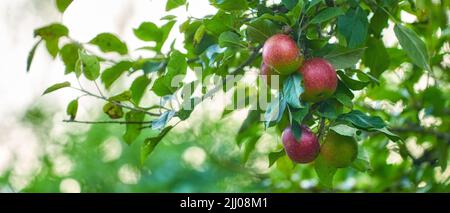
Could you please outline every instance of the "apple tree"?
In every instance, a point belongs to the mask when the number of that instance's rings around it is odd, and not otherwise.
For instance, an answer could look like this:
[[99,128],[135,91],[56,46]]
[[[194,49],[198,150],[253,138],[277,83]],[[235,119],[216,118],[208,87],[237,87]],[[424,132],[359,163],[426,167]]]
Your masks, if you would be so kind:
[[[132,30],[137,38],[149,44],[138,50],[152,52],[154,57],[132,57],[126,42],[113,33],[104,31],[85,43],[70,36],[70,30],[62,23],[52,23],[35,30],[36,43],[30,52],[26,66],[29,71],[37,46],[44,45],[52,57],[63,62],[67,78],[85,79],[95,86],[96,90],[88,90],[80,83],[59,82],[49,87],[44,94],[64,88],[77,90],[81,94],[67,105],[67,122],[94,124],[124,124],[123,140],[129,144],[133,143],[141,132],[151,129],[160,132],[156,136],[147,138],[140,149],[142,162],[176,125],[189,119],[191,114],[203,100],[214,97],[220,91],[232,93],[233,107],[224,106],[223,117],[237,110],[236,103],[243,103],[241,107],[250,109],[235,138],[247,158],[266,130],[273,128],[277,133],[279,149],[267,155],[269,166],[278,166],[287,160],[300,166],[314,168],[320,184],[331,189],[334,175],[341,168],[352,168],[360,173],[380,169],[371,166],[371,155],[382,155],[387,159],[387,145],[392,144],[401,157],[411,162],[411,166],[430,165],[426,168],[447,168],[450,140],[449,97],[449,47],[448,2],[425,0],[286,0],[276,1],[254,0],[209,0],[217,10],[216,14],[200,18],[191,18],[180,24],[178,39],[183,39],[183,48],[178,48],[168,39],[178,19],[172,15],[162,17],[165,23],[159,26],[150,22],[143,22]],[[77,108],[88,97],[99,99],[105,103],[97,108],[108,116],[109,120],[78,120]],[[133,80],[123,92],[112,94],[109,90],[122,75]],[[421,156],[412,155],[408,146],[411,139],[420,144],[426,143],[428,147]],[[189,0],[167,0],[166,11],[189,6]],[[244,77],[256,72],[260,76],[243,87],[243,95],[239,95]],[[72,4],[72,0],[56,0],[57,9],[62,13]],[[250,102],[262,97],[267,98],[268,104]],[[143,97],[151,97],[153,104],[142,103]],[[195,71],[195,78],[187,81],[187,74]]]

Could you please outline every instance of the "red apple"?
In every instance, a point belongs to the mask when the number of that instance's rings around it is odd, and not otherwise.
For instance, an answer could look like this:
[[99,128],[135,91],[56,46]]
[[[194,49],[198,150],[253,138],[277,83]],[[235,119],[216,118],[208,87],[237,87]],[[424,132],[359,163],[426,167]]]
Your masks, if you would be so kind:
[[286,153],[291,160],[297,163],[308,163],[313,161],[318,155],[320,150],[320,146],[317,137],[311,131],[308,127],[301,125],[301,136],[299,141],[296,140],[293,134],[290,126],[284,129],[282,136],[282,140]]
[[263,62],[278,73],[282,75],[287,75],[291,73],[296,71],[301,65],[303,61],[303,57],[296,43],[290,36],[283,34],[276,34],[271,37],[266,41],[264,45],[262,54]]
[[335,92],[337,85],[338,80],[336,72],[332,65],[324,59],[320,58],[311,58],[313,59],[306,60],[302,67],[299,70],[303,77],[304,87],[304,92],[301,96],[302,100],[312,102],[317,102],[325,99],[331,96]]

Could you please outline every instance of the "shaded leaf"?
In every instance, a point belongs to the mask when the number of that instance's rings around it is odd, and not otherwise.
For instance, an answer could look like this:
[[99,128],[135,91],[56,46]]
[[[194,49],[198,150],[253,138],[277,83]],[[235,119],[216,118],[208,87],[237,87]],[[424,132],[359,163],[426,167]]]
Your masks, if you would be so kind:
[[325,160],[323,159],[321,155],[319,155],[314,162],[314,167],[317,174],[319,178],[319,183],[325,187],[330,189],[333,188],[333,179],[335,174],[337,170],[336,168],[332,166],[327,164]]
[[377,77],[381,75],[389,66],[390,62],[390,58],[388,53],[381,39],[369,38],[367,42],[367,48],[364,53],[364,56],[362,60],[364,64],[370,68],[370,73],[375,76]]
[[[127,123],[129,124],[126,124],[126,131],[124,135],[123,134],[123,138],[127,144],[131,144],[139,135],[141,131],[142,124],[131,123]],[[127,113],[126,112],[125,120],[128,122],[143,122],[145,115],[143,112],[131,111]]]
[[165,128],[155,137],[151,137],[146,139],[145,140],[141,147],[141,153],[140,155],[141,163],[142,165],[147,158],[153,151],[156,146],[164,137],[173,127],[174,126],[169,126]]
[[356,127],[363,129],[380,129],[386,126],[385,122],[379,117],[377,116],[369,116],[362,112],[358,110],[354,110],[350,112],[345,114],[341,114],[338,118],[338,120],[350,122],[351,123]]
[[365,48],[350,49],[337,45],[327,45],[320,51],[317,54],[322,57],[329,61],[333,66],[336,69],[342,69],[349,68],[355,65],[360,59],[363,52]]
[[399,42],[403,49],[411,60],[411,62],[423,69],[427,70],[431,70],[429,63],[429,57],[425,43],[424,43],[414,31],[399,24],[395,24],[394,31],[396,36]]
[[294,108],[302,108],[302,104],[300,102],[300,96],[304,91],[304,90],[301,83],[302,79],[301,75],[297,73],[295,74],[289,75],[287,79],[285,81],[283,87],[283,91],[284,97],[286,101],[289,105],[290,106]]
[[268,157],[269,161],[269,167],[270,167],[280,158],[286,155],[284,149],[281,150],[277,152],[273,152],[269,153]]
[[339,7],[329,7],[319,12],[309,23],[312,24],[316,24],[324,22],[332,19],[336,17],[345,13],[344,9],[343,9]]
[[245,47],[245,46],[239,35],[233,32],[229,31],[228,31],[220,34],[219,39],[219,46],[222,47],[227,47],[234,48]]
[[346,39],[348,47],[353,48],[361,46],[366,40],[368,32],[368,22],[367,15],[359,5],[357,8],[350,9],[342,16],[338,16],[337,29]]

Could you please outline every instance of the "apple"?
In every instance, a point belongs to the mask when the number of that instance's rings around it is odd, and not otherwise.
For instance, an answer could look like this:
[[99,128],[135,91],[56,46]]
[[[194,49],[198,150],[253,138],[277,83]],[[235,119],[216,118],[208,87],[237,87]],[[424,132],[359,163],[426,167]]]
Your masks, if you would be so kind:
[[297,163],[308,163],[313,161],[318,155],[320,150],[320,146],[317,138],[313,132],[306,126],[302,125],[301,127],[301,135],[300,140],[296,140],[292,132],[291,126],[286,127],[282,134],[282,142],[287,155],[293,161]]
[[264,64],[265,64],[271,68],[276,72],[281,75],[287,75],[292,73],[296,71],[301,65],[303,61],[303,57],[296,43],[290,36],[283,34],[276,34],[271,37],[267,39],[263,47],[262,55]]
[[357,158],[358,148],[356,140],[353,137],[341,135],[331,130],[326,136],[321,148],[320,153],[321,157],[330,165],[337,168],[343,168],[348,166]]
[[304,92],[301,96],[302,100],[310,102],[316,102],[327,99],[329,97],[334,93],[337,87],[338,80],[336,72],[332,65],[326,60],[321,58],[311,58],[313,59],[306,60],[302,67],[299,70],[299,71],[303,78],[304,88]]

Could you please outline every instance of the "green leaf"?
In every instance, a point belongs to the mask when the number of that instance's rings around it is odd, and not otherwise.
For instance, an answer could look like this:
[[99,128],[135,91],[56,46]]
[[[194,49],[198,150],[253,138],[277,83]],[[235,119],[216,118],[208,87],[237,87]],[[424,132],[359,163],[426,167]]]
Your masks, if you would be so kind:
[[156,146],[173,127],[174,126],[169,126],[165,128],[155,137],[151,137],[146,139],[141,147],[141,155],[140,153],[141,159],[141,164],[143,164],[147,158],[153,151]]
[[206,29],[205,25],[200,25],[200,26],[197,30],[194,35],[194,43],[196,44],[200,43],[206,31]]
[[387,127],[382,127],[384,128],[380,128],[372,129],[372,131],[377,131],[384,134],[387,137],[391,140],[395,142],[399,141],[403,141],[403,139],[399,136],[396,134],[391,132]]
[[42,41],[43,40],[39,40],[35,45],[34,44],[28,55],[27,60],[27,64],[26,71],[28,72],[30,69],[33,58],[34,58],[35,52],[37,48]]
[[377,38],[379,38],[383,29],[387,27],[388,21],[388,15],[384,12],[382,8],[377,8],[377,9],[374,14],[370,21],[369,28],[374,36]]
[[218,8],[224,10],[229,11],[240,10],[244,10],[248,8],[248,5],[247,0],[210,0],[213,5]]
[[424,43],[414,31],[399,24],[395,24],[394,31],[396,36],[402,48],[406,53],[410,59],[412,63],[413,63],[421,68],[426,70],[431,71],[429,63],[429,57],[425,43]]
[[34,31],[34,37],[39,36],[45,40],[53,40],[61,38],[59,37],[67,36],[69,31],[68,30],[65,26],[59,23],[55,23],[39,28]]
[[72,100],[68,105],[66,111],[67,115],[71,116],[70,117],[70,120],[74,120],[76,116],[78,108],[78,99],[74,99],[76,100]]
[[89,80],[93,81],[97,79],[99,77],[100,73],[100,64],[96,56],[88,55],[82,51],[80,49],[79,54],[79,66],[76,66],[77,69],[81,69],[78,72],[77,70],[74,72],[83,73],[85,77]]
[[291,10],[298,4],[298,0],[282,0],[283,5],[284,4],[287,9]]
[[335,99],[327,99],[327,100],[320,102],[318,106],[317,112],[320,117],[322,117],[327,118],[331,120],[335,120],[337,117],[339,113],[338,109],[340,105]]
[[162,34],[160,42],[158,42],[155,48],[156,48],[156,50],[160,51],[162,47],[166,41],[171,31],[171,30],[176,22],[177,21],[170,21],[160,27]]
[[111,119],[118,119],[123,117],[123,111],[122,107],[119,106],[113,103],[109,102],[105,104],[103,108],[103,112],[108,115]]
[[352,100],[354,97],[354,95],[347,87],[342,81],[338,81],[338,85],[336,90],[334,94],[333,93],[333,97],[345,106],[349,108],[353,108],[353,104]]
[[55,84],[46,89],[42,95],[44,95],[60,89],[62,88],[69,87],[71,86],[70,82],[66,81],[67,82],[59,83]]
[[278,98],[274,99],[267,107],[264,117],[265,117],[265,127],[266,129],[270,126],[275,123],[278,123],[281,119],[287,104],[286,100],[283,98],[281,94],[280,94]]
[[128,90],[126,91],[125,91],[121,93],[111,97],[107,100],[111,101],[120,102],[125,101],[129,101],[131,99],[132,93],[132,92]]
[[48,51],[52,57],[56,57],[59,50],[58,43],[59,45],[59,39],[64,36],[67,36],[69,31],[68,30],[64,25],[58,23],[54,23],[49,25],[35,30],[34,32],[34,36],[40,36],[46,43],[46,47]]
[[303,119],[305,118],[309,111],[309,106],[310,105],[306,104],[301,108],[297,109],[290,109],[291,115],[292,120],[293,120],[301,124],[302,122],[303,124]]
[[233,15],[220,10],[219,10],[217,14],[212,17],[212,18],[203,20],[203,23],[206,28],[206,30],[216,36],[218,36],[222,33],[226,31],[230,31],[234,30],[236,21],[234,16]]
[[359,149],[357,158],[353,161],[351,165],[352,167],[353,168],[361,172],[367,172],[372,171],[372,168],[368,157],[366,152],[362,149]]
[[247,27],[246,31],[247,39],[250,41],[254,42],[261,43],[265,42],[268,38],[275,34],[280,30],[279,26],[275,24],[270,20],[259,18],[256,19],[248,23],[246,23]]
[[354,110],[350,112],[345,114],[341,114],[338,118],[338,120],[342,121],[346,121],[352,123],[355,127],[363,129],[380,129],[386,126],[386,124],[380,117],[376,116],[369,116],[358,110]]
[[253,138],[257,136],[261,135],[261,126],[259,120],[260,122],[260,112],[257,110],[250,110],[246,118],[241,125],[235,138],[237,145],[241,146],[246,140]]
[[355,65],[360,59],[363,52],[365,48],[349,49],[341,46],[335,45],[329,45],[323,48],[325,49],[321,51],[321,56],[327,60],[332,64],[335,69],[342,69],[349,68]]
[[333,188],[333,179],[335,174],[337,170],[336,168],[332,166],[327,164],[325,160],[323,159],[321,155],[319,155],[314,162],[314,167],[317,174],[319,178],[319,183],[325,187],[331,189]]
[[181,52],[177,51],[173,51],[170,57],[169,61],[167,65],[167,71],[164,75],[157,79],[153,85],[152,89],[155,93],[157,95],[161,97],[167,95],[169,95],[173,93],[178,89],[180,85],[172,85],[172,82],[173,78],[179,75],[183,75],[186,73],[187,69],[187,62],[185,57]]
[[134,104],[139,105],[140,102],[146,91],[147,86],[149,85],[151,81],[146,75],[142,75],[134,80],[130,88],[130,89],[132,93],[131,99],[133,100]]
[[64,13],[67,8],[72,2],[74,0],[56,0],[56,4],[59,12]]
[[[142,124],[138,123],[128,123],[126,126],[126,131],[124,135],[123,134],[123,138],[127,144],[131,144],[139,135],[141,132],[142,128]],[[145,115],[143,112],[131,111],[127,113],[126,114],[125,118],[126,122],[143,122]]]
[[234,48],[245,47],[245,46],[239,35],[233,32],[229,31],[225,32],[222,32],[224,33],[220,34],[218,42],[220,47],[227,47]]
[[342,81],[344,82],[346,86],[353,90],[360,90],[366,87],[370,82],[368,81],[362,81],[356,80],[346,75],[343,71],[339,70],[338,69],[337,73]]
[[296,73],[298,74],[293,74],[288,76],[288,77],[285,81],[283,87],[283,91],[284,97],[286,101],[289,105],[290,106],[294,108],[302,108],[302,104],[300,102],[300,96],[304,91],[304,90],[301,83],[302,78],[300,74]]
[[313,0],[309,1],[309,5],[308,3],[306,10],[304,11],[307,12],[315,6],[320,3],[324,1],[322,0]]
[[149,22],[143,22],[138,28],[133,30],[135,36],[141,40],[146,41],[153,41],[158,42],[162,40],[163,35],[162,31],[158,28],[158,26],[153,23]]
[[324,22],[332,19],[336,17],[345,13],[344,9],[343,9],[339,7],[329,7],[319,12],[309,23],[312,24],[316,24]]
[[156,62],[157,61],[147,61],[143,63],[142,69],[146,75],[147,74],[154,72],[160,71],[166,64],[164,62],[160,61]]
[[126,54],[128,53],[128,49],[125,43],[123,42],[118,38],[114,35],[110,33],[101,33],[94,38],[88,43],[90,43],[99,47],[101,51],[106,53],[109,52],[116,52],[122,55]]
[[292,133],[297,143],[300,143],[301,135],[302,137],[302,132],[300,124],[294,120],[291,123],[291,127]]
[[441,171],[445,171],[445,170],[447,167],[448,162],[449,158],[449,145],[450,147],[449,143],[438,142],[437,146],[439,151],[439,153],[438,162],[441,169]]
[[165,10],[168,11],[169,11],[178,7],[182,6],[186,4],[186,0],[168,0],[166,4]]
[[54,58],[57,56],[59,49],[59,39],[54,39],[50,40],[46,40],[46,43],[45,44],[48,51],[50,55]]
[[368,22],[367,15],[359,5],[356,9],[350,9],[342,16],[338,16],[337,29],[345,38],[347,42],[347,47],[353,48],[361,46],[366,40],[368,32]]
[[65,65],[65,73],[67,74],[75,71],[76,62],[77,62],[79,58],[79,54],[78,53],[80,49],[80,47],[78,44],[74,43],[70,43],[63,46],[60,51],[60,56]]
[[174,117],[175,113],[175,111],[171,110],[167,110],[169,111],[166,111],[157,119],[153,121],[152,122],[152,129],[156,130],[160,130],[164,128],[170,120]]
[[261,136],[262,135],[257,135],[247,140],[244,147],[244,151],[242,161],[242,163],[246,163],[248,160],[251,153],[255,148],[256,144],[260,138]]
[[358,131],[356,128],[348,126],[348,125],[343,124],[340,124],[330,127],[331,130],[339,134],[344,136],[355,137],[357,135],[357,131]]
[[286,154],[283,148],[282,150],[275,152],[273,152],[269,153],[268,157],[269,161],[269,167],[270,167],[280,158],[286,155]]
[[128,71],[133,65],[133,63],[129,61],[122,61],[118,63],[107,69],[103,71],[101,75],[101,79],[106,89],[109,89],[111,86],[123,73]]
[[362,60],[364,64],[368,66],[370,69],[371,74],[377,77],[381,75],[386,69],[388,69],[390,62],[390,58],[388,53],[382,41],[382,40],[374,38],[369,38],[367,42],[367,48],[364,53],[364,56]]

